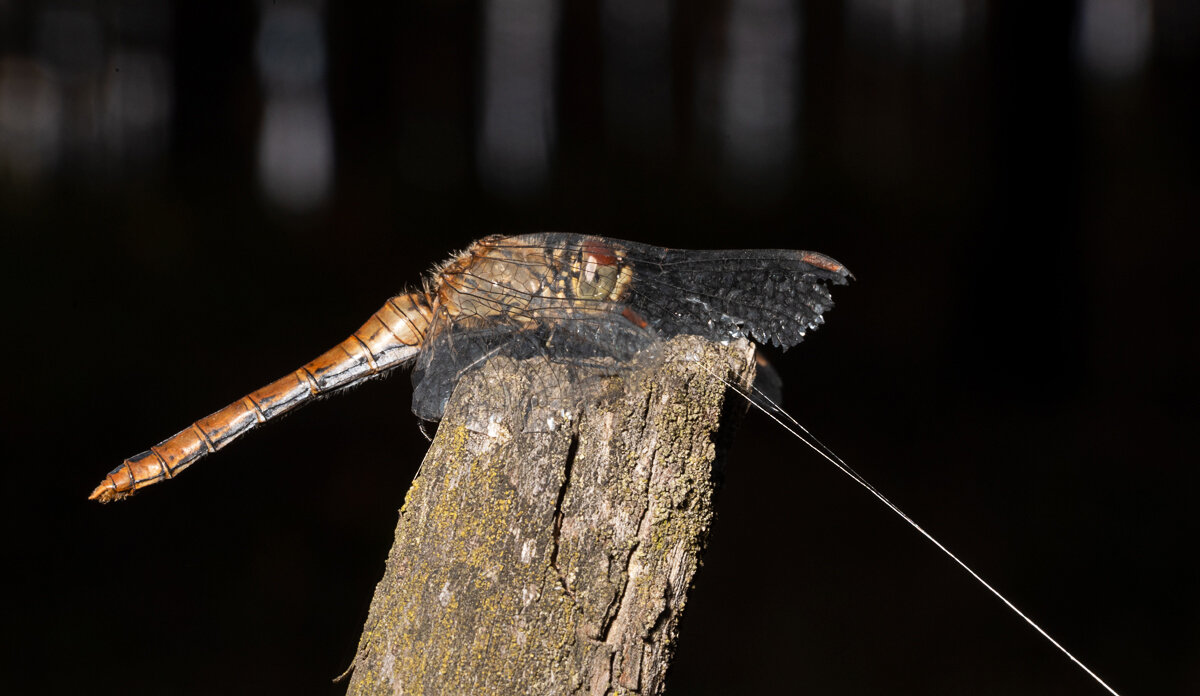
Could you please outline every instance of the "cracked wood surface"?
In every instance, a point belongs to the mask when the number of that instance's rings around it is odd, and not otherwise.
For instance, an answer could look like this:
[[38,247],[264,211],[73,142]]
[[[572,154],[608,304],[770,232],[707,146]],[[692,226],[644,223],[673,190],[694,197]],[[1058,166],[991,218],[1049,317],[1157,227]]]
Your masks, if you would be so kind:
[[664,344],[661,363],[607,379],[603,396],[577,409],[563,409],[554,385],[566,382],[561,366],[497,359],[461,380],[404,505],[383,579],[378,584],[360,642],[349,694],[660,694],[675,645],[679,620],[711,524],[717,444],[747,407],[717,376],[745,386],[753,376],[753,346],[744,342],[725,347],[693,337],[678,337]]

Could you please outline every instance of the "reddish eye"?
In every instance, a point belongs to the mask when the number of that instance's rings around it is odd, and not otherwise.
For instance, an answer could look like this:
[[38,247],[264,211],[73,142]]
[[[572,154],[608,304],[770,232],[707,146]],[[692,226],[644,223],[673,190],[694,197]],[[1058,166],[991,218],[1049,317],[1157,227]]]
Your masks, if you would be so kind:
[[590,258],[600,265],[613,266],[617,265],[618,260],[611,248],[594,240],[590,240],[581,245],[582,256],[586,260]]

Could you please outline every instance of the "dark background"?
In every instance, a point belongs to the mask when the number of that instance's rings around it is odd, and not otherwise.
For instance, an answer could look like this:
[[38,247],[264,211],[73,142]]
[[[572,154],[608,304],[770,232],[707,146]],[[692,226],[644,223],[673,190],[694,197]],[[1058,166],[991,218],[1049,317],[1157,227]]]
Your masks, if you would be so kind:
[[[677,247],[777,247],[821,250],[856,272],[824,329],[787,355],[775,355],[790,412],[1123,693],[1196,694],[1200,686],[1197,538],[1197,296],[1193,271],[1200,219],[1200,19],[1192,3],[1106,0],[1065,3],[928,0],[793,4],[783,0],[665,3],[498,1],[375,4],[0,2],[0,204],[7,332],[3,448],[7,480],[5,688],[13,693],[342,693],[328,682],[349,664],[406,488],[427,446],[410,411],[407,377],[377,382],[287,418],[130,502],[102,507],[84,497],[118,462],[329,348],[432,265],[486,233],[552,230],[591,233]],[[731,454],[711,544],[682,627],[672,693],[1102,694],[1102,690],[895,516],[763,417],[750,415]]]

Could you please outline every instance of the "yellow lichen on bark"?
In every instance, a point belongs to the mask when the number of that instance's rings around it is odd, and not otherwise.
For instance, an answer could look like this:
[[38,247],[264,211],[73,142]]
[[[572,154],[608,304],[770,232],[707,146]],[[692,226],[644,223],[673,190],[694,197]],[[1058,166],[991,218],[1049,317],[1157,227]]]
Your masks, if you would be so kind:
[[711,522],[716,428],[733,420],[725,380],[746,384],[752,371],[752,349],[745,344],[723,347],[686,336],[666,343],[662,364],[620,375],[616,398],[576,407],[564,418],[530,417],[531,408],[513,392],[534,384],[569,384],[561,366],[497,360],[462,379],[402,511],[393,548],[370,610],[349,691],[354,694],[474,694],[659,693],[673,650],[676,625]]

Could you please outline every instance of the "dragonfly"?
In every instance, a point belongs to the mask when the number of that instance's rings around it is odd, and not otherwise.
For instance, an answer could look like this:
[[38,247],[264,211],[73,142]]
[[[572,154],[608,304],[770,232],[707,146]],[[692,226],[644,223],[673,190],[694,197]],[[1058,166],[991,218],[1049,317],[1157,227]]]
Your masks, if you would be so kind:
[[392,296],[353,334],[301,368],[192,423],[185,429],[119,464],[88,497],[103,503],[126,498],[143,488],[172,478],[207,455],[216,452],[261,425],[316,400],[405,367],[412,367],[412,411],[424,421],[438,421],[455,386],[464,374],[494,356],[521,358],[541,357],[568,366],[581,391],[598,369],[618,369],[651,359],[663,339],[688,333],[720,342],[746,338],[787,349],[822,324],[832,302],[829,285],[846,285],[852,277],[847,267],[820,253],[788,250],[677,250],[609,238],[563,233],[540,233],[510,237],[491,236],[476,242],[432,271],[420,290]]
[[[124,462],[109,473],[88,498],[104,503],[126,498],[143,488],[168,479],[259,426],[311,402],[405,367],[412,367],[412,410],[422,421],[439,421],[457,381],[492,357],[543,358],[566,366],[583,399],[590,377],[651,360],[664,339],[685,333],[723,342],[745,338],[787,350],[824,323],[824,314],[833,307],[830,286],[847,284],[854,277],[843,264],[818,252],[786,250],[679,250],[602,237],[563,233],[539,233],[509,237],[492,236],[479,240],[429,273],[420,290],[392,296],[356,332],[303,367],[243,397]],[[726,380],[727,385],[869,492],[935,546],[1113,696],[1118,693],[1021,610],[846,463],[757,386],[748,391]]]

